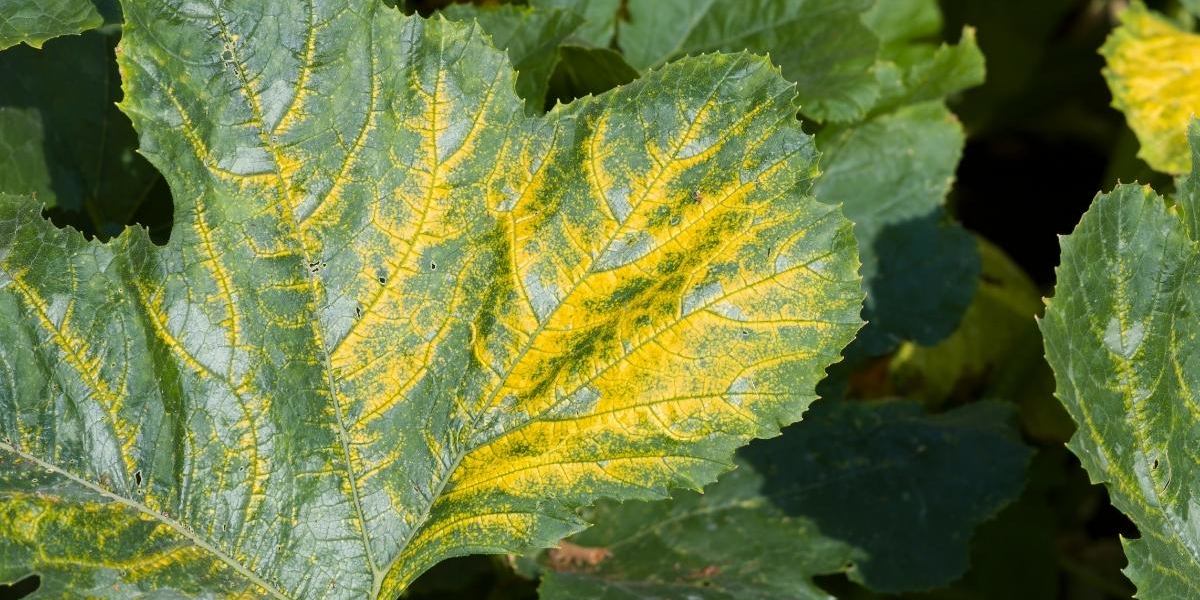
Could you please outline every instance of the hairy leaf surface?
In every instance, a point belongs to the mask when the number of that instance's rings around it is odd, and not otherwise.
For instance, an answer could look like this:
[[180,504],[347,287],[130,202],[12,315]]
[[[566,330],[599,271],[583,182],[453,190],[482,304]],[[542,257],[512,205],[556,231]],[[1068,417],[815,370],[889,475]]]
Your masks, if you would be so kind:
[[0,51],[23,42],[35,48],[41,48],[43,43],[52,38],[65,35],[74,35],[99,26],[104,22],[103,17],[91,0],[5,0],[0,6]]
[[[739,467],[699,494],[686,494],[665,503],[603,502],[587,514],[598,525],[571,539],[574,546],[548,553],[541,593],[545,600],[586,599],[626,600],[658,598],[826,600],[830,596],[812,582],[812,576],[846,572],[874,589],[894,591],[936,587],[960,576],[967,567],[967,543],[974,528],[1021,492],[1029,452],[1016,435],[1011,408],[987,401],[934,416],[924,415],[917,403],[894,401],[871,404],[823,401],[815,405],[802,423],[785,430],[783,437],[758,441],[739,452]],[[590,557],[576,548],[592,548]]]
[[1104,73],[1113,94],[1113,105],[1124,113],[1141,145],[1138,155],[1154,169],[1173,174],[1187,173],[1190,168],[1190,156],[1187,145],[1186,127],[1193,115],[1200,113],[1200,80],[1194,74],[1200,66],[1200,36],[1186,31],[1164,17],[1149,10],[1140,1],[1135,1],[1120,15],[1121,23],[1101,49],[1108,63]]
[[158,248],[137,228],[104,245],[49,225],[27,197],[0,198],[0,507],[22,518],[1,520],[0,575],[43,572],[55,598],[118,597],[326,599],[393,598],[421,571],[447,556],[543,547],[584,526],[574,509],[602,497],[658,499],[671,487],[699,488],[727,468],[733,448],[800,418],[817,380],[857,329],[862,296],[851,226],[837,211],[810,196],[816,150],[795,119],[794,91],[764,59],[741,54],[689,58],[649,74],[636,83],[536,118],[525,117],[511,65],[475,26],[406,16],[368,0],[280,3],[129,0],[119,58],[125,93],[122,106],[141,134],[141,151],[166,175],[177,202],[170,244]]
[[1197,343],[1200,296],[1200,238],[1162,198],[1147,188],[1125,184],[1098,198],[1072,234],[1064,239],[1055,297],[1049,302],[1042,326],[1048,359],[1057,377],[1057,394],[1079,427],[1069,445],[1094,480],[1105,483],[1115,506],[1129,516],[1137,526],[1141,538],[1124,541],[1129,564],[1125,572],[1138,588],[1137,597],[1147,600],[1184,600],[1200,598],[1200,516],[1196,510],[1200,479],[1196,462],[1200,439],[1200,347]]

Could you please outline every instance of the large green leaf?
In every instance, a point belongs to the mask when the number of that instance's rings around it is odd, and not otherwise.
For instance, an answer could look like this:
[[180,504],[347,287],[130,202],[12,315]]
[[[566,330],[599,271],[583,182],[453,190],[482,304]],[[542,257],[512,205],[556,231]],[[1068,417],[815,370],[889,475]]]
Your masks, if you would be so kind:
[[[856,122],[826,126],[818,139],[824,173],[818,183],[818,196],[832,203],[844,203],[856,229],[870,291],[867,316],[872,322],[861,344],[866,355],[884,354],[904,339],[934,344],[955,330],[975,291],[980,260],[972,236],[945,217],[942,210],[966,139],[961,126],[941,102],[944,97],[983,82],[984,61],[970,28],[956,46],[927,42],[941,27],[941,14],[930,0],[908,0],[875,4],[845,3],[826,11],[820,3],[769,2],[756,11],[735,2],[716,0],[707,2],[628,2],[629,20],[619,27],[619,42],[633,64],[654,64],[676,56],[667,50],[652,50],[672,39],[660,32],[701,27],[712,18],[733,29],[750,26],[754,19],[782,18],[770,27],[799,28],[832,44],[855,44],[854,39],[837,37],[846,29],[841,15],[867,24],[887,46],[873,73],[877,94],[869,104],[872,115]],[[632,78],[636,74],[607,49],[587,49],[569,43],[554,50],[544,35],[534,35],[523,46],[540,48],[544,60],[557,61],[551,93],[565,100],[601,91]],[[737,38],[728,44],[769,53],[788,77],[797,70],[787,66],[794,39],[768,35]],[[484,29],[506,40],[511,32],[494,10],[460,6],[451,11],[458,19],[476,15]],[[530,20],[548,19],[552,4],[597,19],[608,13],[572,0],[538,3],[539,9],[515,11]],[[838,87],[822,85],[810,95],[801,81],[801,101],[836,98]],[[654,58],[639,57],[638,52],[653,54]]]
[[160,174],[136,152],[137,136],[129,120],[114,104],[122,98],[114,51],[120,37],[117,29],[107,27],[49,41],[40,51],[22,45],[0,53],[0,79],[7,83],[0,87],[0,192],[34,196],[35,204],[49,206],[55,221],[106,239],[119,233],[147,203],[163,214],[143,214],[143,222],[151,225],[157,239],[164,239],[169,227],[170,200]]
[[1200,294],[1200,241],[1176,211],[1148,188],[1125,184],[1098,198],[1072,234],[1063,240],[1057,287],[1042,324],[1048,358],[1057,378],[1057,394],[1079,426],[1069,445],[1094,480],[1106,483],[1114,505],[1129,516],[1137,526],[1141,538],[1124,541],[1129,564],[1125,571],[1144,600],[1183,600],[1200,598],[1200,528],[1196,509],[1200,491],[1200,472],[1196,462],[1200,439],[1200,350],[1198,346]]
[[65,35],[74,35],[99,26],[105,21],[92,0],[5,0],[0,6],[0,51],[23,42],[35,48],[39,48],[49,39]]
[[891,591],[934,587],[955,579],[967,569],[967,543],[975,526],[1021,493],[1029,453],[1012,426],[1013,412],[999,403],[982,402],[936,416],[923,415],[917,403],[891,401],[874,404],[822,401],[780,438],[758,441],[740,451],[739,468],[699,494],[686,493],[667,503],[604,502],[586,514],[598,525],[573,538],[566,550],[551,551],[540,595],[547,600],[570,599],[777,599],[826,600],[830,596],[812,583],[812,576],[845,572],[876,589]]
[[473,26],[404,16],[371,0],[262,3],[129,0],[119,61],[126,91],[122,106],[141,134],[140,150],[165,174],[177,201],[170,244],[157,248],[140,228],[101,244],[49,225],[27,197],[0,198],[0,508],[0,576],[42,573],[49,598],[391,598],[428,566],[452,555],[523,550],[550,544],[585,525],[574,510],[601,497],[658,499],[671,487],[699,488],[727,468],[733,448],[800,418],[824,369],[856,332],[862,295],[850,222],[810,195],[816,149],[797,123],[792,88],[765,59],[739,54],[687,58],[603,96],[577,101],[542,118],[526,118],[508,59]]

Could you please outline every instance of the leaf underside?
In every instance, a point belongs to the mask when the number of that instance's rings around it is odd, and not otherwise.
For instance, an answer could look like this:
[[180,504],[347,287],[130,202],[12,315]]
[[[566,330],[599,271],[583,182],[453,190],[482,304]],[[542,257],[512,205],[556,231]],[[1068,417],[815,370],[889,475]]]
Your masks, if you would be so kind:
[[130,0],[119,55],[124,94],[121,106],[140,133],[140,150],[166,177],[175,199],[175,225],[165,248],[135,228],[102,245],[48,224],[28,196],[0,196],[0,509],[0,582],[39,572],[44,582],[36,597],[355,599],[396,596],[420,572],[449,555],[542,548],[585,525],[574,510],[601,497],[658,499],[671,487],[698,488],[728,468],[733,448],[800,418],[824,369],[857,331],[862,294],[853,234],[838,210],[811,197],[816,150],[795,119],[794,90],[766,60],[741,54],[686,58],[602,96],[573,103],[542,118],[526,117],[509,62],[474,26],[405,16],[367,0],[324,0],[273,4]]

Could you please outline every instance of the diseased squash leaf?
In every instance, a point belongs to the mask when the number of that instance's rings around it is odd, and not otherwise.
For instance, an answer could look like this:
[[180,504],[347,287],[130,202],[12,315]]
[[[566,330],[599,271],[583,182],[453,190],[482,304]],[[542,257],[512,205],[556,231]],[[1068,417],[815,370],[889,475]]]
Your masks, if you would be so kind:
[[1190,171],[1190,155],[1187,148],[1186,127],[1193,115],[1200,114],[1200,81],[1194,73],[1200,66],[1200,36],[1186,31],[1164,17],[1151,11],[1140,1],[1135,0],[1120,16],[1121,24],[1108,39],[1101,51],[1108,62],[1104,74],[1113,95],[1113,106],[1124,113],[1141,146],[1138,155],[1154,169],[1172,174],[1181,174]]
[[[164,241],[170,226],[170,199],[161,175],[136,151],[138,137],[129,120],[114,104],[121,99],[120,80],[113,51],[119,40],[119,30],[106,27],[49,41],[40,51],[20,45],[0,53],[0,102],[0,192],[33,196],[35,205],[48,207],[55,221],[107,239],[118,234],[138,216],[142,222],[151,224],[155,238]],[[142,209],[161,208],[162,215]]]
[[816,149],[797,123],[793,89],[764,58],[740,54],[686,58],[600,97],[580,100],[540,118],[526,117],[508,59],[473,25],[405,16],[372,0],[321,0],[287,3],[128,0],[118,58],[125,92],[121,107],[141,134],[140,150],[164,173],[175,197],[175,226],[164,248],[135,228],[103,244],[51,226],[28,197],[0,195],[0,511],[0,577],[41,573],[47,597],[348,599],[392,598],[427,567],[448,556],[544,547],[585,526],[574,510],[603,497],[655,499],[672,487],[699,488],[727,469],[734,448],[799,419],[823,373],[860,326],[861,284],[850,222],[811,195]]
[[543,600],[726,599],[826,600],[830,596],[811,581],[815,575],[845,573],[879,591],[932,588],[960,577],[967,567],[967,545],[974,527],[1021,493],[1030,452],[1020,441],[1011,408],[996,402],[977,403],[934,416],[923,415],[918,404],[906,401],[867,403],[822,401],[779,438],[756,441],[739,452],[739,467],[699,494],[683,494],[673,500],[653,503],[605,501],[585,514],[598,525],[572,538],[566,546],[543,555]]
[[1124,572],[1137,587],[1137,598],[1148,600],[1192,600],[1200,598],[1200,529],[1197,525],[1196,500],[1200,495],[1200,478],[1196,463],[1200,439],[1200,413],[1196,391],[1200,388],[1200,349],[1197,342],[1200,300],[1200,239],[1179,213],[1147,187],[1123,185],[1098,197],[1073,233],[1063,239],[1057,287],[1041,324],[1048,360],[1057,378],[1057,395],[1079,426],[1069,445],[1093,480],[1107,484],[1112,503],[1136,524],[1141,537],[1123,541],[1129,563]]
[[35,48],[40,48],[47,40],[60,36],[77,34],[100,26],[105,21],[92,0],[5,0],[0,5],[0,51],[23,42]]
[[[930,0],[909,0],[879,3],[840,2],[834,9],[819,3],[768,0],[752,5],[730,0],[647,2],[635,0],[626,4],[628,21],[618,19],[616,41],[634,65],[657,64],[684,52],[671,46],[672,35],[717,36],[710,29],[779,31],[731,38],[726,45],[768,54],[789,77],[799,68],[811,77],[821,69],[788,67],[798,44],[804,48],[806,62],[822,55],[796,40],[817,38],[832,51],[854,43],[860,28],[870,37],[872,71],[855,68],[873,78],[871,97],[856,114],[863,118],[853,122],[828,124],[818,138],[823,174],[817,185],[818,198],[847,206],[847,215],[854,221],[869,288],[868,328],[858,342],[867,356],[889,352],[903,339],[934,344],[956,328],[975,291],[980,259],[971,236],[944,216],[943,207],[966,139],[961,126],[941,102],[947,96],[983,82],[985,63],[969,27],[956,46],[929,42],[941,29],[941,14]],[[601,49],[584,50],[570,43],[554,49],[548,36],[518,46],[540,48],[546,59],[559,61],[553,76],[552,94],[563,100],[601,91],[636,75],[615,59],[589,71],[588,77],[576,76],[572,66],[582,58],[609,59],[614,53]],[[490,9],[462,5],[451,8],[456,18],[478,17],[482,27],[499,39],[508,39],[509,31]],[[522,9],[529,19],[550,5],[575,11],[593,21],[611,14],[592,4],[563,0],[534,4],[543,8]],[[807,92],[802,80],[800,88],[802,103],[837,103],[843,87],[822,84]],[[519,63],[526,52],[510,50],[510,55]],[[883,41],[877,61],[874,52]]]

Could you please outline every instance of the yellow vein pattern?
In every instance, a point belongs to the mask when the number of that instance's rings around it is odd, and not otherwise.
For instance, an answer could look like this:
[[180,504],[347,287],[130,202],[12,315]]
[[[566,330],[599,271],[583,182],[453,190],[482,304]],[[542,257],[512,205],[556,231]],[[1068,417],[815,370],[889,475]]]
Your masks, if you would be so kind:
[[1070,445],[1094,479],[1108,484],[1114,503],[1137,524],[1142,537],[1125,542],[1129,563],[1126,572],[1138,588],[1139,599],[1200,599],[1200,519],[1193,511],[1200,489],[1200,459],[1195,451],[1200,445],[1200,401],[1195,394],[1200,378],[1200,355],[1195,351],[1200,334],[1195,316],[1200,297],[1196,283],[1200,275],[1200,242],[1190,237],[1182,221],[1148,188],[1126,185],[1098,198],[1073,234],[1064,240],[1058,287],[1042,324],[1048,358],[1058,378],[1058,395],[1080,426]]
[[[0,425],[10,453],[37,459],[21,467],[0,464],[0,495],[45,494],[49,504],[19,510],[112,511],[120,522],[158,532],[162,545],[124,546],[89,562],[52,552],[26,535],[20,552],[0,553],[0,572],[61,565],[140,564],[121,580],[128,590],[208,591],[218,597],[355,600],[396,597],[423,570],[449,555],[543,547],[584,526],[574,509],[601,497],[660,498],[671,487],[699,488],[727,468],[734,448],[798,419],[824,370],[856,332],[862,297],[854,241],[845,218],[810,195],[816,151],[796,121],[792,89],[764,59],[740,54],[686,58],[611,93],[561,107],[543,119],[526,117],[507,59],[474,26],[405,16],[366,0],[315,0],[292,3],[129,0],[120,58],[127,112],[140,132],[142,152],[168,177],[177,203],[171,244],[158,249],[138,230],[100,246],[49,226],[22,198],[0,198],[0,335],[15,342],[0,347]],[[69,593],[82,598],[101,570],[98,565],[72,574]],[[48,468],[55,484],[21,488],[16,477]]]

